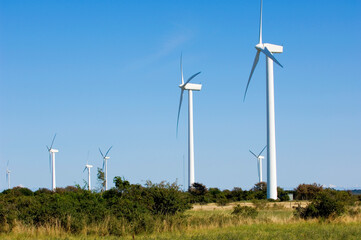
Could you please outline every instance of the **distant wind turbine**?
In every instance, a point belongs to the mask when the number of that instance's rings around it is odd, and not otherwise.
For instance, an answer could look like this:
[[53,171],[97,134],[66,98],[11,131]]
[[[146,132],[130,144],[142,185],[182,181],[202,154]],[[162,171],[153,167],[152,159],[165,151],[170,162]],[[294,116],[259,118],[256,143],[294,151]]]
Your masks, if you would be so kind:
[[179,86],[181,89],[180,101],[179,104],[177,120],[177,126],[176,131],[178,136],[178,129],[180,112],[183,98],[183,94],[185,90],[188,90],[188,126],[189,130],[188,135],[189,133],[188,140],[188,173],[189,175],[188,186],[191,187],[195,181],[194,172],[194,148],[193,125],[193,91],[200,91],[202,87],[202,85],[201,84],[197,84],[189,83],[191,80],[201,73],[202,72],[199,72],[193,75],[184,82],[183,74],[182,61],[182,54],[180,60],[181,79],[181,83]]
[[86,164],[84,169],[83,172],[87,169],[88,171],[88,190],[91,191],[91,177],[90,170],[93,166],[88,164],[88,158],[87,160],[87,164]]
[[8,189],[12,188],[10,186],[10,176],[11,170],[10,172],[8,165],[9,167],[9,159],[7,163],[6,175],[6,179],[8,183]]
[[47,146],[46,146],[49,153],[49,166],[51,166],[52,170],[52,190],[55,191],[56,187],[55,169],[55,153],[60,152],[56,149],[53,149],[53,145],[56,137],[56,134],[55,134],[52,141],[50,148]]
[[99,151],[103,159],[103,167],[105,182],[105,190],[108,190],[107,183],[107,160],[111,157],[108,157],[108,154],[111,149],[112,149],[112,145],[107,151],[105,155],[102,152],[100,148],[99,147]]
[[262,161],[264,158],[264,156],[261,156],[262,152],[266,149],[267,146],[266,145],[258,155],[257,155],[250,150],[249,150],[252,155],[254,155],[257,159],[258,165],[257,163],[258,169],[259,182],[260,182],[264,181],[262,179]]
[[262,43],[262,0],[261,0],[260,15],[259,42],[255,47],[257,51],[248,81],[244,96],[244,100],[245,100],[249,84],[259,59],[260,53],[264,53],[266,56],[266,64],[267,72],[266,76],[267,82],[267,199],[277,199],[277,185],[276,162],[276,150],[275,127],[275,118],[274,95],[274,86],[273,65],[273,61],[280,66],[283,67],[277,60],[272,53],[283,53],[283,46],[276,45],[267,43]]

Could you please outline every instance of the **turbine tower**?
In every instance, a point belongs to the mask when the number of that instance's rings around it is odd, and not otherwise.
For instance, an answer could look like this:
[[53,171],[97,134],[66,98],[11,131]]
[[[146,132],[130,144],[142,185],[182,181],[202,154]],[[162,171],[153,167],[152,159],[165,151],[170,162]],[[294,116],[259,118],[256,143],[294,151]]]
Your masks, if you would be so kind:
[[277,60],[273,55],[273,53],[283,53],[283,46],[276,45],[262,42],[262,0],[261,0],[260,15],[259,42],[255,47],[257,51],[251,71],[247,84],[244,96],[244,101],[246,96],[246,95],[251,78],[258,62],[259,58],[261,52],[266,55],[266,71],[267,93],[267,199],[277,199],[277,185],[276,162],[276,150],[275,127],[275,117],[274,94],[274,84],[273,65],[273,61],[280,66],[283,67]]
[[109,152],[112,148],[112,145],[107,151],[105,155],[102,152],[100,148],[99,147],[99,151],[103,159],[103,167],[105,182],[105,191],[108,190],[107,185],[107,161],[110,157],[107,156]]
[[177,120],[177,129],[176,131],[178,136],[178,129],[180,112],[183,98],[183,94],[185,90],[188,90],[188,135],[189,133],[188,140],[188,175],[189,179],[188,182],[188,186],[191,187],[195,181],[194,172],[194,148],[193,125],[193,91],[200,91],[202,87],[202,85],[201,84],[197,84],[189,83],[191,80],[201,73],[202,72],[199,72],[193,75],[184,82],[182,64],[182,54],[180,60],[181,79],[181,83],[179,86],[181,89],[180,101],[179,104]]
[[250,150],[249,150],[252,155],[254,155],[257,159],[258,165],[257,163],[258,169],[259,182],[263,182],[262,177],[262,161],[264,158],[264,156],[261,156],[262,152],[264,151],[267,146],[266,145],[258,155],[257,155]]
[[6,179],[8,183],[8,189],[10,189],[10,174],[11,172],[8,167],[9,165],[9,160],[7,163],[6,175]]
[[86,164],[84,169],[83,172],[87,169],[88,169],[88,190],[91,191],[91,179],[90,175],[91,177],[90,170],[93,166],[88,164],[88,161],[87,164]]
[[53,145],[56,137],[56,134],[55,134],[52,141],[50,148],[47,146],[46,146],[49,153],[49,166],[51,166],[52,174],[52,190],[55,191],[56,187],[55,170],[55,153],[56,153],[60,152],[56,149],[53,149]]

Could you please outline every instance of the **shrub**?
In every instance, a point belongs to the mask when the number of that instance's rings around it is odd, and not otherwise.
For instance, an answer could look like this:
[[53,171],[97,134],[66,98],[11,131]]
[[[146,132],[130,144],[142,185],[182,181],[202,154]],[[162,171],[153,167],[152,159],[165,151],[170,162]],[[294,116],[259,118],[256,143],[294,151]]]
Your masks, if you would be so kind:
[[323,191],[323,187],[321,185],[314,183],[312,184],[300,184],[295,190],[295,199],[300,200],[313,200],[316,196],[318,193]]
[[253,218],[253,219],[257,217],[258,213],[258,211],[254,208],[247,206],[240,206],[238,203],[233,209],[232,213],[230,214],[246,218]]
[[300,206],[297,207],[294,213],[295,216],[305,219],[312,218],[325,218],[336,217],[342,215],[346,210],[346,206],[349,202],[345,201],[349,199],[347,199],[344,193],[334,190],[327,189],[327,190],[318,193],[307,207],[304,208]]

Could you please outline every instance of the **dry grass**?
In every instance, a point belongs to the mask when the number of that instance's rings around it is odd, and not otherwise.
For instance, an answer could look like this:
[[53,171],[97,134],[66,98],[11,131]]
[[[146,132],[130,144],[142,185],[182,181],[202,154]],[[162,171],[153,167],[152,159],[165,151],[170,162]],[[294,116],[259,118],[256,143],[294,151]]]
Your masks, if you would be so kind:
[[[297,206],[297,203],[269,203],[266,208],[260,210],[256,219],[238,217],[231,214],[234,204],[240,204],[244,206],[253,206],[253,203],[246,203],[236,203],[221,207],[211,204],[201,206],[196,205],[190,210],[186,212],[184,217],[179,217],[162,220],[157,220],[153,222],[154,226],[152,234],[143,234],[134,236],[137,239],[218,239],[211,236],[219,236],[219,239],[252,239],[247,235],[253,231],[259,232],[253,239],[257,239],[274,238],[276,233],[283,237],[278,239],[300,239],[291,236],[302,236],[303,232],[307,232],[303,239],[311,239],[313,230],[316,239],[338,239],[336,238],[320,238],[323,234],[334,231],[335,236],[337,236],[341,239],[361,239],[361,219],[360,206],[354,208],[354,214],[342,216],[333,220],[321,222],[318,220],[307,220],[297,219],[293,217],[293,206]],[[0,238],[5,240],[14,239],[24,240],[25,239],[66,239],[73,240],[86,239],[120,239],[120,237],[109,236],[110,218],[99,225],[94,225],[86,227],[79,235],[73,235],[63,229],[56,222],[42,227],[27,226],[17,223],[11,233],[7,234],[0,234]],[[126,231],[127,225],[121,225],[119,231],[123,236],[121,239],[132,239],[134,237]],[[304,206],[308,202],[302,202]]]

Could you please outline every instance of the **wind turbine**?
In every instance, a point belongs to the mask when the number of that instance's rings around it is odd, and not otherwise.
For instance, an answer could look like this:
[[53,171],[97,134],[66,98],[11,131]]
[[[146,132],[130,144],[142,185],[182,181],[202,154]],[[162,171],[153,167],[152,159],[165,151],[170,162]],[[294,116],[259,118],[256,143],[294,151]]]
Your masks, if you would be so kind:
[[266,65],[267,95],[267,199],[277,199],[277,185],[276,162],[276,151],[275,128],[275,118],[274,95],[274,86],[273,65],[273,61],[280,66],[283,67],[277,60],[273,55],[273,53],[283,53],[283,46],[276,45],[262,42],[262,0],[261,0],[260,15],[259,42],[255,47],[257,51],[248,81],[244,96],[244,101],[246,96],[246,95],[251,78],[258,62],[259,58],[261,52],[266,55]]
[[88,160],[87,159],[87,164],[86,164],[84,169],[83,172],[87,169],[88,169],[88,190],[91,191],[91,179],[90,175],[91,177],[90,170],[93,166],[88,164]]
[[6,175],[6,179],[8,183],[8,189],[10,189],[10,174],[11,172],[8,167],[9,165],[9,159],[7,163]]
[[56,149],[53,149],[53,145],[56,137],[56,134],[55,134],[52,141],[50,148],[47,146],[46,145],[48,152],[49,150],[49,166],[53,167],[52,168],[52,190],[55,191],[56,187],[55,170],[55,153],[60,152]]
[[255,156],[256,157],[258,162],[257,167],[258,165],[258,170],[259,182],[260,182],[264,181],[262,179],[262,161],[264,158],[264,156],[261,156],[262,152],[264,151],[267,146],[266,145],[258,155],[257,155],[250,150],[249,150],[251,154]]
[[99,151],[103,159],[103,167],[105,182],[105,190],[108,190],[107,185],[107,161],[110,157],[107,156],[109,152],[112,148],[112,145],[107,151],[105,155],[102,152],[100,148],[99,147]]
[[188,176],[189,174],[188,186],[191,187],[195,181],[194,172],[194,148],[193,125],[193,91],[200,91],[202,87],[202,85],[201,84],[197,84],[189,83],[191,80],[201,73],[202,72],[199,72],[193,75],[184,82],[183,74],[182,61],[182,56],[181,54],[180,61],[181,79],[181,83],[178,88],[181,88],[181,92],[178,112],[177,121],[177,136],[178,134],[178,129],[180,112],[183,98],[183,94],[185,90],[188,90],[188,135],[189,133],[188,140]]

